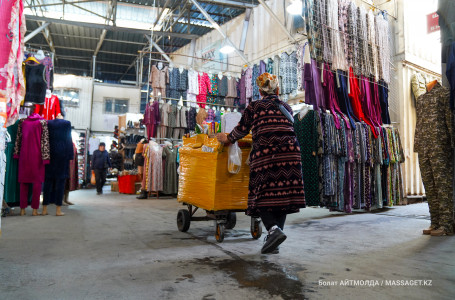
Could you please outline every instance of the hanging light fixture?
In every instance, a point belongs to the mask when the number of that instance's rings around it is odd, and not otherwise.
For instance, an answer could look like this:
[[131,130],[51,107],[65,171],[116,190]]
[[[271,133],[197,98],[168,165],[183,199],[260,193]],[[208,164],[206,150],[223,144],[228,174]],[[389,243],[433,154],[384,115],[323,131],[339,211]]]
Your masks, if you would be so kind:
[[219,51],[224,54],[229,54],[235,51],[235,49],[228,40],[227,35],[228,37],[228,23],[226,23],[226,33],[225,35],[226,37],[223,42]]
[[227,41],[228,40],[224,40],[224,41],[221,48],[220,47],[220,52],[224,54],[229,54],[235,51],[235,48],[230,45]]
[[303,6],[302,5],[302,1],[300,0],[295,0],[288,6],[287,6],[286,10],[289,14],[296,15],[300,15],[302,14],[302,10]]

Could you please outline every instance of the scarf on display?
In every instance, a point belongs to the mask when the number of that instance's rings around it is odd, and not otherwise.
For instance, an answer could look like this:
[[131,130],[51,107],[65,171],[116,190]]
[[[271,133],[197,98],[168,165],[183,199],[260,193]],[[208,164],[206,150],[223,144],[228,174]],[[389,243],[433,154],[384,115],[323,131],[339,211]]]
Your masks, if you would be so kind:
[[23,2],[20,0],[16,0],[12,7],[11,16],[11,20],[9,25],[11,45],[7,68],[7,80],[6,93],[5,97],[8,102],[6,109],[7,113],[7,117],[6,126],[9,126],[15,123],[18,118],[19,114],[20,103],[23,101],[25,94],[25,88],[24,79],[22,71],[22,62],[24,54],[23,50],[24,48],[24,38],[26,31],[25,20],[25,16],[23,13]]

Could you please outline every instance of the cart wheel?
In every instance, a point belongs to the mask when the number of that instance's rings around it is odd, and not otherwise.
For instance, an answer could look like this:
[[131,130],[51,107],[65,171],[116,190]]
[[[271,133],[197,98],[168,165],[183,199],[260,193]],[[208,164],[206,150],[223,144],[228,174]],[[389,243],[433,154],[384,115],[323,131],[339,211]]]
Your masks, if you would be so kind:
[[235,227],[236,223],[236,213],[234,212],[229,212],[229,214],[227,216],[227,220],[225,226],[226,229],[233,229]]
[[189,211],[185,209],[182,209],[178,211],[177,220],[177,224],[179,231],[183,232],[187,232],[190,227],[191,216],[190,215]]
[[262,223],[260,219],[251,218],[251,234],[253,238],[254,239],[258,239],[261,237],[262,233]]
[[223,242],[224,238],[225,230],[225,225],[223,224],[217,224],[216,226],[216,230],[215,237],[218,243],[219,241],[219,243]]

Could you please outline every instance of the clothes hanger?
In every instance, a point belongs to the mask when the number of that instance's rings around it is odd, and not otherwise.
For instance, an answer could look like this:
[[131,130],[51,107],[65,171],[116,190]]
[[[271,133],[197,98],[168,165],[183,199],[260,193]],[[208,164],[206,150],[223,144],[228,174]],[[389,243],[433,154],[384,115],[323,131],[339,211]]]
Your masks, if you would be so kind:
[[24,63],[31,62],[33,62],[37,64],[42,64],[34,57],[31,56],[25,60]]

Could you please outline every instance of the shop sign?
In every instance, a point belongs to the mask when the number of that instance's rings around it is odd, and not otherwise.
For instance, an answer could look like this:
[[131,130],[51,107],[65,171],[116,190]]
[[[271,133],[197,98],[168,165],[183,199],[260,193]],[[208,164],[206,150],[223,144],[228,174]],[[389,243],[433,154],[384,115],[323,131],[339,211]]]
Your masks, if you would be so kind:
[[439,16],[436,12],[428,15],[427,16],[427,33],[429,34],[440,30],[439,21]]
[[225,69],[225,65],[227,64],[227,56],[220,52],[220,48],[222,47],[222,41],[218,41],[206,47],[200,51],[198,56],[202,58],[201,61],[201,67],[207,70],[213,70],[213,72],[217,72]]

